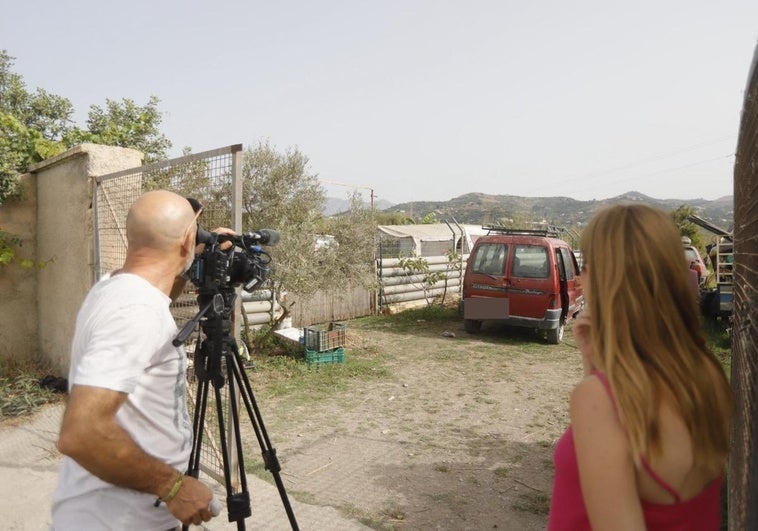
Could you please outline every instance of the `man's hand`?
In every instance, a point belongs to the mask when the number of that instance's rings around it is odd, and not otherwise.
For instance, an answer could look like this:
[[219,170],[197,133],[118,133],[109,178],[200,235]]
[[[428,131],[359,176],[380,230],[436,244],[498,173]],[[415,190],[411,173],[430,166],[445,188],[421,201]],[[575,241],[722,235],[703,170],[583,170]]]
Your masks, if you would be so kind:
[[[220,234],[224,234],[230,236],[235,236],[238,234],[231,229],[223,227],[219,227],[211,231]],[[227,250],[233,245],[232,242],[226,241],[228,242],[224,242],[219,246],[221,250]]]
[[211,512],[211,503],[213,499],[213,495],[210,489],[201,482],[190,476],[185,476],[181,487],[173,499],[169,501],[166,505],[171,514],[181,521],[184,525],[199,525],[203,522],[207,522],[214,516]]

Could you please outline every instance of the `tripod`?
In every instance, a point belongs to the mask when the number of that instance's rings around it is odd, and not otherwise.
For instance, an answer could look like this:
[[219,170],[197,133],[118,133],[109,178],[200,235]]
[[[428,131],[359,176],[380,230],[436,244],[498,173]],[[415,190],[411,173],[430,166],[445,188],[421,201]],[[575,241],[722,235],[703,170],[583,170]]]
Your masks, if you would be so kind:
[[[206,337],[195,351],[194,366],[198,383],[193,422],[193,444],[187,474],[195,478],[199,478],[202,441],[210,384],[214,390],[220,438],[229,522],[237,522],[237,530],[245,530],[244,519],[251,516],[251,506],[245,471],[237,402],[234,398],[236,389],[242,398],[262,452],[265,469],[272,473],[283,504],[293,531],[299,530],[280,475],[281,466],[276,455],[276,449],[272,447],[240,356],[236,341],[231,335],[231,313],[236,294],[233,288],[208,293],[201,289],[198,298],[200,311],[179,333],[173,343],[177,346],[183,343],[199,322]],[[229,450],[225,428],[221,389],[228,382],[228,394],[240,480],[240,490],[235,493],[231,482]]]

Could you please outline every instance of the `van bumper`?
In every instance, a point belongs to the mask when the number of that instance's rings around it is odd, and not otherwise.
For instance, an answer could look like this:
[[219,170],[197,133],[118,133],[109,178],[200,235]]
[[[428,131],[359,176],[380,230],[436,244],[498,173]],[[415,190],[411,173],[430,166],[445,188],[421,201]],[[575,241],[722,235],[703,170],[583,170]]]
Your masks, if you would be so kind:
[[498,320],[508,325],[545,330],[557,329],[560,325],[561,315],[561,309],[548,309],[542,319],[525,317],[511,316],[505,319]]

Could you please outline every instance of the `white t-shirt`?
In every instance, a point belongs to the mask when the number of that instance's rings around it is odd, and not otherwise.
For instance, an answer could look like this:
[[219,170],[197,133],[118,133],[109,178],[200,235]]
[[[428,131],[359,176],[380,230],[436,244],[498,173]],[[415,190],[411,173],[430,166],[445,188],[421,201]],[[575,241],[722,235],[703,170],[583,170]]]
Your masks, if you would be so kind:
[[[128,398],[116,415],[117,422],[144,451],[180,471],[186,471],[191,450],[192,432],[186,401],[186,357],[183,347],[174,347],[171,343],[178,330],[169,310],[170,299],[161,291],[139,276],[131,274],[119,274],[99,281],[89,292],[78,314],[72,347],[69,384],[94,386],[126,393]],[[112,485],[91,474],[70,458],[64,457],[52,506],[53,527],[54,531],[85,530],[150,530],[163,531],[179,524],[163,504],[156,508],[154,495]]]

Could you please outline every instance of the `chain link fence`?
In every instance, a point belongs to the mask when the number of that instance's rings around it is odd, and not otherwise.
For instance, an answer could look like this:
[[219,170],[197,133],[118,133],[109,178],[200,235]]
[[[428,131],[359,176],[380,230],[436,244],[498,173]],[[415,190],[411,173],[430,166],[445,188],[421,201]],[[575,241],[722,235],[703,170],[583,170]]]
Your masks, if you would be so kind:
[[[98,279],[123,265],[127,249],[126,217],[131,204],[144,192],[160,189],[171,190],[183,196],[197,199],[204,206],[199,221],[205,228],[229,227],[241,233],[241,145],[234,145],[121,171],[96,178],[92,201],[94,213],[94,275]],[[207,404],[200,461],[206,474],[224,484],[224,475],[216,400],[211,391]],[[184,292],[171,304],[171,312],[180,328],[198,313],[197,292],[189,282]],[[190,367],[188,371],[190,407],[190,413],[194,414],[197,383],[192,369],[194,352],[197,346],[198,335],[196,331],[184,344]],[[237,458],[234,446],[230,445],[232,484],[236,487],[240,484],[237,475]],[[227,441],[233,441],[233,426],[226,413]],[[228,401],[228,386],[223,386],[222,401]],[[224,403],[221,408],[228,411],[228,404]]]

